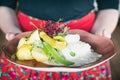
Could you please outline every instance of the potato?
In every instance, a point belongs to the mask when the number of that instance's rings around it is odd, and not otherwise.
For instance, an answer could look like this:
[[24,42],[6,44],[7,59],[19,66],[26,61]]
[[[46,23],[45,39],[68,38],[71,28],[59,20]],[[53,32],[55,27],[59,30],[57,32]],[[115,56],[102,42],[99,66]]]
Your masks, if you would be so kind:
[[33,58],[31,54],[32,46],[33,45],[27,44],[23,44],[18,50],[16,54],[17,58],[20,60],[32,60]]
[[40,48],[34,47],[31,52],[32,54],[32,56],[36,61],[40,62],[44,62],[48,61],[49,57],[47,56],[46,55],[43,50],[43,49],[39,47]]

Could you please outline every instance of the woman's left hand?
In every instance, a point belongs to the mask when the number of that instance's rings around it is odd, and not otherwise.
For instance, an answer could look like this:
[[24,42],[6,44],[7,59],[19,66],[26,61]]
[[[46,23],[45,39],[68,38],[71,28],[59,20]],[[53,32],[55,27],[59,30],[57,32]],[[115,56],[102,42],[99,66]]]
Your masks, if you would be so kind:
[[91,34],[91,41],[89,42],[93,49],[97,52],[103,54],[110,53],[114,53],[115,52],[115,48],[114,44],[112,40],[103,36],[102,36]]
[[81,35],[80,36],[81,41],[83,41],[90,44],[94,50],[95,51],[101,54],[104,54],[111,53],[115,52],[115,48],[114,44],[112,40],[103,36],[96,35],[85,31],[84,30],[72,29],[74,30],[69,30],[68,33],[77,34]]

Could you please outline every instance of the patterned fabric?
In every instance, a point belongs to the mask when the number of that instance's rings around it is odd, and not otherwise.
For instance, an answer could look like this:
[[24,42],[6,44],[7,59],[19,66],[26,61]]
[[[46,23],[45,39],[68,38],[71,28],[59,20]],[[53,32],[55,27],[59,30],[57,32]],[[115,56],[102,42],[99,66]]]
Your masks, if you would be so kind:
[[0,57],[0,80],[111,80],[110,69],[109,62],[106,62],[94,68],[91,68],[91,69],[79,72],[46,72],[33,70],[29,69],[19,66],[16,65],[11,63],[5,58],[1,56]]
[[[88,31],[90,31],[94,22],[95,16],[95,14],[92,10],[90,13],[82,18],[74,20],[67,21],[66,27],[67,26],[71,28],[69,29],[82,29]],[[22,30],[25,31],[30,31],[34,29],[36,29],[32,24],[31,26],[30,22],[34,23],[37,27],[44,28],[46,24],[46,22],[49,20],[43,20],[36,18],[35,18],[31,16],[29,16],[25,14],[20,11],[18,13],[18,18],[20,23],[22,27]],[[62,23],[64,22],[59,22]]]
[[[88,69],[90,70],[86,70],[79,72],[49,72],[39,71],[28,69],[20,66],[14,65],[16,64],[11,63],[4,57],[0,56],[0,80],[111,80],[110,67],[109,62],[104,62],[104,63],[99,65],[94,68]],[[88,31],[90,31],[91,27],[92,26],[94,22],[94,18],[95,16],[94,12],[91,13],[81,19],[76,20],[72,20],[66,25],[68,26],[72,29],[82,29]],[[22,26],[22,29],[25,31],[29,31],[35,29],[31,24],[30,26],[30,21],[31,21],[37,26],[42,26],[43,29],[45,26],[45,22],[47,21],[43,20],[39,20],[35,18],[28,16],[20,12],[19,11],[18,18],[19,19]]]

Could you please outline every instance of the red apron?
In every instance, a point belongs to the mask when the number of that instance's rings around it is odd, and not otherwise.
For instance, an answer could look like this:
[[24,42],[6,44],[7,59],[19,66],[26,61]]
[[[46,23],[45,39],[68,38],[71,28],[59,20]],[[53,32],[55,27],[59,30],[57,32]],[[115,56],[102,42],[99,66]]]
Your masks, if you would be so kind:
[[[88,14],[82,18],[81,19],[71,20],[65,25],[69,27],[71,28],[69,29],[80,29],[88,31],[90,31],[93,25],[95,17],[95,13],[93,12],[92,12]],[[27,15],[19,11],[18,14],[18,18],[20,23],[22,27],[22,30],[25,31],[30,31],[36,28],[34,26],[29,23],[31,22],[35,24],[35,25],[39,27],[40,25],[43,29],[45,27],[47,20],[41,20]]]

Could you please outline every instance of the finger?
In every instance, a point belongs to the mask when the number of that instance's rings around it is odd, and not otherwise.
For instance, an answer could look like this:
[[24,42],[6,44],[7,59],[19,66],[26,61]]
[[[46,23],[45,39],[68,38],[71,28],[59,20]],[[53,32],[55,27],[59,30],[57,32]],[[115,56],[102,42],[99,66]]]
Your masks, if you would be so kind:
[[5,37],[8,41],[12,40],[15,36],[15,34],[10,32],[6,34]]

